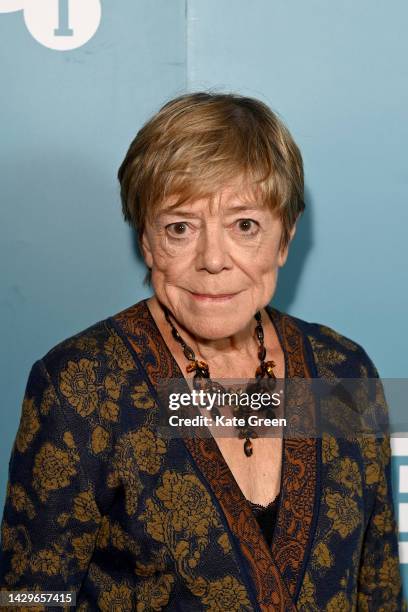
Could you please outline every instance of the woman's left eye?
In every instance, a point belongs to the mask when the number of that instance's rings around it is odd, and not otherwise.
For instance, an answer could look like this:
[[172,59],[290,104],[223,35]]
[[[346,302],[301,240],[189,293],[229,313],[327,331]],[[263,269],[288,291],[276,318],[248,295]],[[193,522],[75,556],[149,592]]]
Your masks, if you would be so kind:
[[245,234],[253,235],[257,233],[259,228],[259,225],[255,220],[251,219],[239,219],[237,222],[238,227],[241,232]]

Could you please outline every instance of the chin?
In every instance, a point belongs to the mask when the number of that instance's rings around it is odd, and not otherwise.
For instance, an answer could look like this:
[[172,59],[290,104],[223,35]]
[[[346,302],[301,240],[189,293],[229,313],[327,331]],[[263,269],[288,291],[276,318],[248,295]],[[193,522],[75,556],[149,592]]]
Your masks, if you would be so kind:
[[237,320],[234,312],[217,315],[195,315],[192,313],[186,318],[186,322],[191,332],[204,339],[211,340],[218,340],[235,334],[242,330],[247,324],[249,320]]

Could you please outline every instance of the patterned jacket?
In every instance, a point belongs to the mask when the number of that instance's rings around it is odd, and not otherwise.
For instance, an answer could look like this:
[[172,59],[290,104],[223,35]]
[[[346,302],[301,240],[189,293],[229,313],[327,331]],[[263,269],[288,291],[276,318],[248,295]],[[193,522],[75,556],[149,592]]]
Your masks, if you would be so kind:
[[[397,535],[391,488],[389,437],[336,435],[284,438],[281,493],[272,543],[269,548],[254,515],[213,438],[165,438],[158,433],[158,415],[161,409],[157,388],[161,379],[183,377],[144,300],[58,344],[32,366],[22,407],[21,419],[11,455],[0,552],[0,584],[1,590],[76,591],[78,610],[197,611],[365,611],[386,612],[405,610],[399,569]],[[327,327],[303,321],[267,307],[284,351],[287,378],[378,378],[375,368],[362,347]],[[335,407],[312,401],[312,419],[323,421],[335,415],[340,429],[348,411],[346,398],[339,397]]]

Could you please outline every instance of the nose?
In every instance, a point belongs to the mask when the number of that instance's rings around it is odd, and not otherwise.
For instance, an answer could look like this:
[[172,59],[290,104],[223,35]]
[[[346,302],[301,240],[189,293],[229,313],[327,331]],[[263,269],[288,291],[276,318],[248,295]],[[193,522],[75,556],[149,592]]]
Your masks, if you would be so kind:
[[217,223],[207,223],[201,230],[197,245],[196,265],[198,270],[204,269],[213,274],[217,273],[230,266],[230,260],[224,230],[221,224]]

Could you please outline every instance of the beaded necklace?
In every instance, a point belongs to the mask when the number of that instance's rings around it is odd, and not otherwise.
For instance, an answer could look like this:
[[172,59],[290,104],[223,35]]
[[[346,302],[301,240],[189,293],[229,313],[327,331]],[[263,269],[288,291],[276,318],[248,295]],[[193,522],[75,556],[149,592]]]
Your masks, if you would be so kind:
[[[170,324],[173,338],[182,346],[184,356],[191,362],[186,367],[186,373],[195,372],[193,379],[193,385],[194,389],[210,392],[215,392],[219,391],[229,393],[233,392],[236,393],[236,389],[223,387],[220,383],[211,380],[210,376],[209,367],[205,361],[197,360],[193,350],[182,338],[171,320],[169,311],[165,305],[161,304],[167,321]],[[276,365],[274,361],[265,361],[266,353],[266,349],[264,345],[264,334],[260,310],[254,315],[257,322],[255,330],[259,342],[258,355],[260,363],[255,372],[256,382],[248,385],[241,391],[249,394],[265,390],[265,386],[260,381],[266,376],[268,380],[267,391],[269,392],[275,388],[276,384],[276,379],[273,369]],[[248,424],[247,420],[249,415],[253,414],[253,410],[250,406],[246,406],[236,403],[233,407],[234,416],[245,420],[245,426],[236,426],[239,430],[239,439],[245,438],[243,450],[246,456],[249,457],[253,454],[253,445],[250,438],[255,438],[259,435]],[[265,411],[274,410],[273,406],[269,405],[260,407],[259,411]],[[216,414],[220,415],[218,408],[214,404],[214,409]]]

